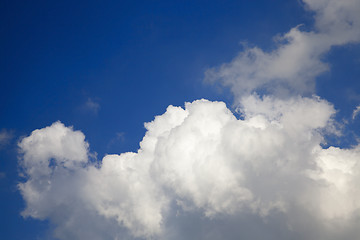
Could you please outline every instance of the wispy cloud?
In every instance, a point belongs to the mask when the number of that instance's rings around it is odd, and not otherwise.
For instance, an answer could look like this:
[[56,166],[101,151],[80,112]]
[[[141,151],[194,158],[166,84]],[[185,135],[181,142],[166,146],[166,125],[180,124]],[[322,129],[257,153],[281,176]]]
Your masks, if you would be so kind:
[[354,109],[352,116],[353,121],[354,120],[360,112],[360,105],[358,106]]
[[14,136],[12,131],[6,129],[2,129],[0,132],[0,149],[3,148],[8,145],[13,138]]
[[126,141],[125,140],[125,133],[123,132],[116,132],[115,137],[111,139],[107,146],[107,148],[108,148],[112,147],[115,143],[122,142]]
[[100,109],[100,104],[98,102],[91,98],[88,98],[86,102],[84,103],[83,108],[86,111],[96,115],[96,113],[97,115]]

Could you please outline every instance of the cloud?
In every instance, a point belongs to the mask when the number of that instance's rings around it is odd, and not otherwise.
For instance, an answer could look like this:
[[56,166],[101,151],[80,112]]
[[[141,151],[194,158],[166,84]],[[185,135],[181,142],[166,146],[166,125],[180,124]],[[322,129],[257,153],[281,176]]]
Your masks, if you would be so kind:
[[[360,38],[359,1],[304,0],[305,7],[314,13],[315,21],[314,31],[306,32],[301,30],[301,26],[295,27],[278,39],[278,48],[269,53],[259,48],[247,48],[229,63],[206,71],[207,80],[220,83],[231,88],[241,117],[237,119],[224,102],[213,102],[204,99],[185,104],[185,108],[169,106],[164,114],[145,124],[146,132],[138,151],[107,155],[99,163],[89,160],[91,153],[84,134],[58,122],[44,128],[36,130],[19,142],[19,164],[25,177],[18,186],[26,204],[22,216],[43,220],[48,219],[55,226],[54,235],[60,239],[285,239],[316,239],[320,240],[355,239],[360,233],[358,226],[360,218],[360,193],[358,186],[360,179],[360,145],[345,149],[331,146],[324,149],[325,135],[333,133],[336,125],[334,118],[336,111],[332,104],[314,94],[315,77],[330,69],[322,57],[334,46],[358,42]],[[90,108],[98,109],[99,105],[88,98]]]
[[352,116],[353,121],[354,120],[360,112],[360,105],[358,106],[354,109]]
[[88,112],[90,112],[96,115],[100,109],[100,104],[92,99],[93,98],[88,98],[83,107],[84,110]]
[[13,132],[5,129],[2,129],[0,132],[0,149],[4,147],[9,144],[11,140],[14,136],[13,137]]
[[334,46],[339,46],[351,43],[356,43],[360,41],[360,19],[359,15],[360,7],[360,2],[357,0],[346,0],[342,1],[332,0],[304,0],[307,9],[315,13],[315,26],[317,28],[313,31],[301,31],[301,25],[291,29],[289,32],[277,38],[278,47],[274,51],[267,52],[257,47],[245,47],[245,50],[241,52],[230,62],[214,68],[208,69],[205,74],[206,81],[215,83],[219,83],[230,88],[235,96],[237,100],[243,95],[258,91],[262,91],[279,96],[285,96],[294,94],[310,94],[314,93],[315,79],[318,75],[328,70],[329,66],[323,59],[325,54]]
[[[237,119],[223,103],[200,100],[186,104],[184,108],[169,106],[166,112],[145,125],[147,130],[137,152],[105,156],[99,165],[87,162],[88,146],[82,133],[57,122],[48,127],[35,131],[18,144],[23,155],[21,163],[27,178],[19,187],[27,205],[22,215],[40,219],[49,219],[58,226],[58,238],[67,239],[69,235],[82,239],[89,236],[82,229],[98,229],[91,239],[104,238],[106,232],[113,239],[122,238],[124,234],[135,237],[166,239],[177,230],[179,223],[171,225],[183,217],[194,214],[212,224],[216,221],[220,224],[249,215],[260,225],[278,215],[287,220],[276,226],[293,234],[303,231],[304,224],[314,222],[321,228],[305,233],[312,237],[331,232],[327,227],[333,225],[359,233],[352,225],[360,206],[360,195],[356,184],[359,178],[360,146],[350,149],[329,148],[324,150],[321,146],[323,140],[322,131],[331,125],[331,119],[335,111],[332,105],[322,99],[297,97],[287,101],[271,97],[262,98],[253,94],[242,101],[243,119]],[[172,239],[180,239],[182,235],[172,235]],[[298,212],[304,213],[300,220]]]
[[123,132],[116,132],[115,137],[112,138],[109,142],[107,146],[107,148],[110,148],[111,147],[118,142],[124,142],[125,140],[125,133]]

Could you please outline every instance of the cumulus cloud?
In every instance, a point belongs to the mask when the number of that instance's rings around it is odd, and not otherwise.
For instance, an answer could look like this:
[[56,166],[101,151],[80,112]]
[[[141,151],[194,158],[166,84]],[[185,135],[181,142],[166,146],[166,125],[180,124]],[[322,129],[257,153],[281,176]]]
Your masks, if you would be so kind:
[[328,65],[323,59],[325,54],[334,46],[339,46],[350,43],[356,43],[360,41],[360,19],[359,15],[360,7],[360,2],[357,0],[346,0],[342,1],[332,0],[304,0],[307,9],[315,13],[315,25],[316,29],[313,31],[302,31],[300,25],[291,29],[290,31],[277,39],[278,46],[275,50],[268,52],[256,47],[251,48],[247,47],[241,52],[230,62],[214,68],[208,69],[205,74],[207,81],[221,84],[230,88],[235,96],[235,98],[240,98],[242,95],[251,93],[255,91],[262,91],[279,96],[286,96],[290,94],[308,94],[314,92],[315,81],[315,77],[329,69]]
[[[35,131],[18,144],[23,155],[21,163],[27,178],[19,187],[27,205],[22,215],[40,219],[49,219],[58,225],[59,238],[68,240],[68,235],[83,239],[90,234],[82,229],[99,229],[92,239],[102,237],[101,233],[111,234],[112,239],[122,238],[123,234],[134,237],[167,239],[177,225],[170,225],[181,219],[181,215],[194,214],[211,222],[237,217],[247,213],[265,220],[277,213],[288,221],[281,226],[285,231],[301,232],[306,221],[315,221],[324,231],[329,223],[349,227],[353,218],[358,218],[360,196],[356,186],[359,176],[360,148],[346,149],[332,148],[324,149],[320,146],[323,140],[322,131],[331,125],[331,119],[335,111],[331,104],[318,98],[295,97],[290,101],[280,100],[276,98],[251,95],[243,100],[243,119],[237,119],[223,102],[213,102],[201,100],[186,104],[184,108],[169,106],[166,112],[145,125],[147,130],[137,152],[105,156],[99,165],[87,161],[88,145],[82,133],[57,122],[48,127]],[[303,212],[303,219],[299,222],[297,211]],[[316,231],[307,233],[316,235]],[[177,239],[182,235],[171,237]]]
[[213,102],[204,99],[185,104],[185,108],[169,106],[164,114],[145,124],[146,132],[137,152],[107,155],[99,162],[90,161],[91,153],[84,134],[58,122],[44,128],[36,130],[19,142],[20,162],[24,179],[18,186],[26,204],[22,216],[49,220],[55,225],[54,236],[60,239],[277,239],[316,239],[320,240],[355,239],[360,233],[358,226],[360,218],[360,192],[357,185],[360,179],[360,145],[345,149],[333,147],[324,148],[325,136],[334,132],[336,111],[331,103],[314,95],[314,78],[329,68],[322,58],[331,47],[360,41],[359,0],[304,0],[306,8],[315,14],[315,30],[310,32],[301,31],[299,27],[295,27],[279,39],[279,47],[270,53],[258,48],[248,48],[229,63],[206,71],[207,79],[231,86],[241,118],[237,118],[224,102]]

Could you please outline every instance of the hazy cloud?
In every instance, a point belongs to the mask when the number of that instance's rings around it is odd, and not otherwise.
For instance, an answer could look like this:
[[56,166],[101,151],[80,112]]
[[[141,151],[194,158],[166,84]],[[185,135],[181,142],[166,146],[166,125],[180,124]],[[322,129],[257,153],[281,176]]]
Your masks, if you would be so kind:
[[352,119],[354,120],[360,112],[360,106],[357,106],[354,110],[352,115]]
[[123,132],[117,132],[115,135],[115,137],[111,139],[107,146],[107,148],[110,148],[111,147],[118,142],[124,142],[125,140],[125,133]]
[[2,129],[0,132],[0,149],[4,147],[10,143],[10,142],[13,138],[14,137],[13,132],[6,129]]
[[94,114],[97,114],[100,109],[100,104],[93,99],[92,98],[88,98],[83,107],[84,110],[90,112]]

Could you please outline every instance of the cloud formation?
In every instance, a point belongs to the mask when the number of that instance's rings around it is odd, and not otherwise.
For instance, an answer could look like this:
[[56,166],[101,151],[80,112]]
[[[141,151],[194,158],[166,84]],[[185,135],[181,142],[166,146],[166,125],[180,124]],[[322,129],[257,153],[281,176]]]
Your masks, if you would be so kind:
[[[288,226],[279,226],[285,229],[293,229],[294,233],[301,232],[303,222],[299,222],[297,212],[301,211],[305,215],[301,221],[314,221],[324,230],[329,223],[349,228],[352,219],[358,219],[360,194],[357,188],[359,173],[360,146],[347,150],[331,147],[325,150],[321,146],[323,139],[322,132],[332,125],[331,117],[336,112],[331,104],[318,98],[294,98],[289,101],[251,95],[243,100],[243,119],[237,119],[223,103],[200,100],[186,104],[184,108],[169,106],[165,113],[146,125],[147,131],[137,152],[105,156],[100,165],[88,161],[88,145],[82,133],[57,122],[48,127],[35,131],[19,143],[23,156],[22,165],[28,180],[19,186],[27,205],[23,215],[39,219],[51,219],[58,227],[58,238],[67,239],[69,235],[82,239],[88,236],[78,229],[100,229],[91,239],[102,237],[99,233],[108,231],[114,240],[127,232],[135,237],[167,239],[169,232],[167,224],[177,219],[179,214],[194,214],[210,220],[239,216],[246,212],[265,220],[278,213],[287,220]],[[116,224],[121,232],[109,232],[108,228],[115,228]],[[100,219],[102,223],[109,226],[98,226]],[[179,212],[174,214],[174,207]]]
[[185,104],[185,108],[169,106],[164,114],[145,124],[146,132],[138,151],[105,156],[100,162],[92,161],[89,146],[83,133],[57,122],[47,127],[36,130],[19,142],[20,163],[25,179],[18,186],[26,204],[23,216],[42,220],[48,219],[55,225],[54,236],[60,239],[237,239],[314,239],[322,240],[355,239],[360,233],[358,226],[360,218],[360,192],[357,185],[360,179],[360,145],[347,149],[331,146],[324,149],[325,135],[334,133],[336,111],[331,103],[312,94],[314,90],[314,78],[329,68],[323,60],[324,55],[331,47],[360,41],[360,2],[353,0],[338,1],[332,0],[304,0],[305,7],[315,13],[315,30],[310,32],[301,31],[299,26],[292,29],[279,39],[279,47],[270,53],[258,48],[248,48],[229,63],[207,71],[207,79],[230,86],[242,118],[237,118],[223,102],[213,102],[204,99]]
[[250,48],[246,47],[244,51],[240,52],[231,62],[223,64],[219,67],[208,69],[205,74],[207,82],[218,82],[223,85],[231,88],[232,92],[237,100],[243,95],[258,91],[266,92],[269,94],[275,94],[279,96],[286,96],[294,94],[310,94],[314,93],[315,79],[318,75],[328,70],[329,66],[324,60],[324,56],[332,47],[352,43],[358,43],[360,40],[360,4],[358,0],[346,0],[342,1],[332,0],[303,0],[307,10],[314,12],[315,16],[315,31],[301,31],[301,25],[293,28],[287,33],[277,38],[277,47],[274,51],[267,52],[257,47]]

